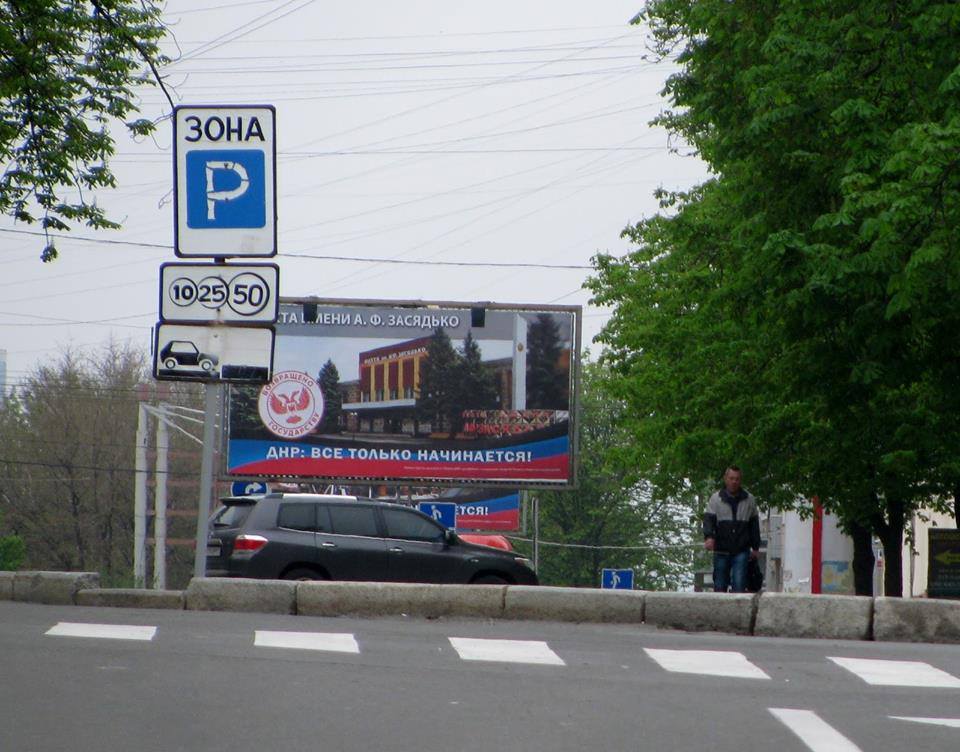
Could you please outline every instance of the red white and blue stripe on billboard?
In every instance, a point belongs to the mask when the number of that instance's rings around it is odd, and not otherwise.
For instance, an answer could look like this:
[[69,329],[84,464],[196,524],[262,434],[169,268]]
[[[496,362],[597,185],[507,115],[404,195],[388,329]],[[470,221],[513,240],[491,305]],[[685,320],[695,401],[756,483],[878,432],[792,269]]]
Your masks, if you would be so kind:
[[366,446],[339,446],[334,442],[313,443],[255,439],[230,439],[228,447],[228,473],[238,475],[345,477],[358,479],[403,478],[415,479],[428,477],[438,479],[496,481],[567,481],[569,466],[569,439],[565,435],[498,448],[449,448],[427,447],[398,448],[395,444],[389,448],[378,447],[372,443]]

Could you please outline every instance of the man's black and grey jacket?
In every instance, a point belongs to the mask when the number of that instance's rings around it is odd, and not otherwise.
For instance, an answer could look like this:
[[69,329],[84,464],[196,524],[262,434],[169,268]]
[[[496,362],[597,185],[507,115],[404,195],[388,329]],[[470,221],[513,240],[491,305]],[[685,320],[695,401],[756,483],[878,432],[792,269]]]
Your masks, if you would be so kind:
[[703,520],[704,538],[715,538],[715,551],[734,554],[750,549],[758,550],[761,545],[758,510],[754,497],[742,488],[735,496],[731,496],[725,488],[710,496]]

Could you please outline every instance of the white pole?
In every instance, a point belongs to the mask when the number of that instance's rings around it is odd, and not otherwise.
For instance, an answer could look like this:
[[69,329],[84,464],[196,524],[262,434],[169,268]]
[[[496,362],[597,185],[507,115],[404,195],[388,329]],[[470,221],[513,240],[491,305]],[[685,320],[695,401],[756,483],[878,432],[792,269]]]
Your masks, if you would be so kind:
[[217,411],[219,403],[219,384],[208,382],[205,386],[205,414],[199,499],[195,548],[194,577],[204,577],[206,569],[206,546],[208,534],[208,518],[210,514],[213,483],[213,460],[215,445],[215,434]]
[[511,410],[526,410],[526,404],[527,334],[528,327],[526,319],[518,313],[514,319],[513,346],[512,391]]
[[[167,490],[169,437],[165,415],[159,415],[157,422],[155,476],[154,559],[153,588],[157,590],[166,590],[166,582]],[[165,406],[161,404],[161,409]]]
[[134,529],[134,551],[133,560],[134,586],[141,589],[144,585],[146,560],[145,555],[147,486],[147,463],[146,459],[147,441],[147,411],[144,403],[140,402],[138,406],[138,420],[136,433],[135,462]]

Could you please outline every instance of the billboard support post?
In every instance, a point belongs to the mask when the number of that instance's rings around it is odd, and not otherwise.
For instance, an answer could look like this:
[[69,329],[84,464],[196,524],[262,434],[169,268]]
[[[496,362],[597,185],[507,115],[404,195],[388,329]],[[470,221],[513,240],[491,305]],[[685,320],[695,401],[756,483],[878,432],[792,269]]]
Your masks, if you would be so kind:
[[539,553],[540,545],[539,524],[539,494],[532,494],[533,508],[533,567],[535,572],[539,572]]
[[217,409],[220,402],[220,389],[217,383],[206,383],[205,388],[205,412],[199,500],[196,535],[194,570],[194,577],[204,577],[206,572],[206,545],[208,534],[208,518],[210,514],[213,483],[213,467],[214,445],[216,438],[216,419]]

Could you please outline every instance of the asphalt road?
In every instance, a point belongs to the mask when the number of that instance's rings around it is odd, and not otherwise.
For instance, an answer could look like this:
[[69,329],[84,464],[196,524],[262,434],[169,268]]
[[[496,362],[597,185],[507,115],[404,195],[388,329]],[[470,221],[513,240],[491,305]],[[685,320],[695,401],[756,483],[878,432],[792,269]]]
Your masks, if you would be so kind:
[[[359,620],[244,614],[57,607],[0,602],[0,750],[142,751],[343,750],[479,750],[758,750],[836,752],[957,750],[960,743],[960,720],[960,646],[771,639],[662,631],[640,627],[523,622],[402,619]],[[938,719],[937,724],[900,720],[896,717]],[[703,675],[709,667],[724,676]]]

